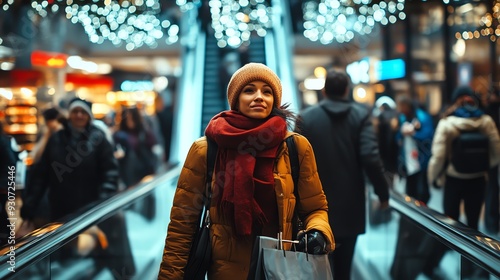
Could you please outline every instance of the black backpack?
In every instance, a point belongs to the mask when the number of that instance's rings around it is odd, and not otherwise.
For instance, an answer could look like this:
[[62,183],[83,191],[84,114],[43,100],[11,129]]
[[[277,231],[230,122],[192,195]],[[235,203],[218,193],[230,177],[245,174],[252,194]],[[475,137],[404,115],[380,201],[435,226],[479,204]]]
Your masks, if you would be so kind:
[[460,135],[453,140],[450,161],[458,172],[468,174],[473,173],[486,172],[489,168],[489,138],[481,132],[474,130],[470,131],[460,131]]

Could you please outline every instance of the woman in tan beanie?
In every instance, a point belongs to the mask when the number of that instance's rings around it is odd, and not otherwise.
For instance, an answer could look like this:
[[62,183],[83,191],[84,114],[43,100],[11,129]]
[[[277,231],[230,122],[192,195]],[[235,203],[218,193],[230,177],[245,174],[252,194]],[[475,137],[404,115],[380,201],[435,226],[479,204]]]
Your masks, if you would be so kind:
[[[217,154],[214,167],[210,213],[210,233],[212,249],[211,265],[208,271],[208,279],[246,279],[249,269],[252,249],[254,241],[258,235],[275,237],[281,231],[284,239],[292,240],[292,220],[296,206],[304,224],[304,231],[308,232],[307,249],[310,253],[323,254],[333,250],[335,245],[327,214],[327,203],[317,171],[314,155],[311,146],[305,137],[287,130],[287,119],[293,116],[281,103],[282,87],[278,76],[267,66],[257,63],[249,63],[235,72],[230,80],[227,91],[230,110],[222,112],[212,118],[205,131],[205,136],[194,142],[187,156],[178,184],[174,199],[162,263],[160,268],[159,279],[183,279],[188,257],[202,207],[207,165],[207,138],[217,145]],[[294,137],[300,164],[298,190],[301,198],[307,198],[296,203],[288,150],[285,141],[286,137]]]

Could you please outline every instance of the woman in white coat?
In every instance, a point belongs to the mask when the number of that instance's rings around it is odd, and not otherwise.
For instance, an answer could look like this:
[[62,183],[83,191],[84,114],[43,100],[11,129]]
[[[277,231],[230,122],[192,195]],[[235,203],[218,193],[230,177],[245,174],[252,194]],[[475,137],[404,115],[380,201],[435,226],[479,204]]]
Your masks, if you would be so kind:
[[452,158],[456,152],[452,147],[453,142],[462,132],[477,131],[488,137],[489,167],[497,165],[500,159],[500,138],[494,122],[490,116],[486,115],[480,106],[480,101],[478,97],[470,87],[463,86],[456,89],[452,97],[453,104],[447,111],[447,116],[440,120],[436,129],[432,145],[432,155],[428,168],[428,180],[430,184],[437,186],[444,186],[443,210],[446,215],[456,220],[459,219],[461,203],[463,200],[468,226],[477,230],[481,209],[484,199],[488,166],[486,170],[472,173],[466,172],[458,172],[459,168],[452,163]]

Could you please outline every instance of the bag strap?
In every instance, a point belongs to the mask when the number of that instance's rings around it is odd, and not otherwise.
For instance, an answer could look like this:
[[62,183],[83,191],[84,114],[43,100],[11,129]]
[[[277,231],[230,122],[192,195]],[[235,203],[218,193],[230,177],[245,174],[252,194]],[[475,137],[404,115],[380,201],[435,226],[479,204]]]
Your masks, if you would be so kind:
[[212,183],[213,173],[218,147],[216,143],[210,138],[206,137],[207,143],[207,163],[206,161],[207,169],[205,185],[206,187],[204,198],[203,196],[204,206],[205,210],[203,212],[202,222],[205,227],[208,223],[209,225],[208,209],[210,208],[212,195]]
[[298,183],[300,168],[298,154],[295,142],[293,136],[289,136],[291,137],[286,138],[287,148],[288,146],[289,157],[291,168],[292,176],[294,184],[294,194],[297,199],[299,199],[298,187]]
[[294,139],[293,135],[285,139],[286,141],[288,150],[292,176],[294,184],[294,193],[296,200],[296,206],[294,210],[294,216],[292,220],[292,238],[296,237],[299,231],[303,229],[303,224],[298,214],[297,205],[298,201],[300,201],[300,198],[298,190],[298,186],[300,167],[298,153],[296,145]]
[[218,149],[218,147],[216,143],[211,139],[207,137],[207,174],[206,179],[207,197],[209,201],[207,202],[210,202],[212,194],[212,189],[211,187],[215,162]]

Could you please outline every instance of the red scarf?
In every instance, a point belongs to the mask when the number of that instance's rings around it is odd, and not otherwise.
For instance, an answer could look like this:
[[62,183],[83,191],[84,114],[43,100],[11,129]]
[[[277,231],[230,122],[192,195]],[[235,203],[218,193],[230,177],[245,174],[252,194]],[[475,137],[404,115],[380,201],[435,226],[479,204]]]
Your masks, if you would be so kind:
[[265,187],[274,188],[274,182],[273,169],[277,151],[286,134],[286,121],[280,117],[276,116],[264,119],[255,119],[249,118],[235,111],[225,111],[212,118],[205,131],[205,135],[215,141],[218,146],[218,156],[214,168],[216,181],[214,191],[219,206],[223,214],[232,219],[237,235],[242,236],[247,236],[251,234],[254,221],[262,225],[267,222],[266,216],[254,198],[254,191],[256,187]]

